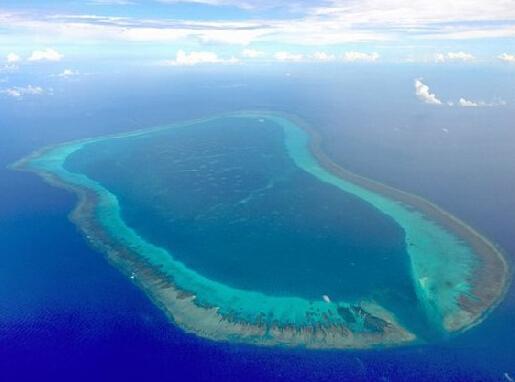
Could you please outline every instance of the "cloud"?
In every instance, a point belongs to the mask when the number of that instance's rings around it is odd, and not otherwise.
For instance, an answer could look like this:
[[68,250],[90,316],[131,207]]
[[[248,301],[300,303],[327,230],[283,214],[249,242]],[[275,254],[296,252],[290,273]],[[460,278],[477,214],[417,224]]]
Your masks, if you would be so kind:
[[435,54],[435,61],[438,63],[443,63],[453,61],[459,61],[466,62],[474,60],[475,57],[471,54],[466,52],[460,51],[456,52],[440,53]]
[[463,98],[460,98],[457,104],[461,107],[486,107],[505,106],[507,102],[503,100],[499,100],[494,102],[474,101],[468,100],[462,97]]
[[90,0],[91,5],[92,4],[101,5],[131,5],[135,4],[133,1],[129,0]]
[[12,97],[20,99],[24,97],[22,96],[29,95],[40,95],[44,93],[44,89],[43,88],[38,86],[29,85],[25,87],[13,87],[4,89],[0,89],[0,94],[5,94]]
[[245,49],[241,52],[241,56],[247,58],[258,58],[263,56],[266,54],[262,51],[260,51],[252,49]]
[[53,49],[49,48],[44,50],[39,50],[33,51],[31,55],[28,60],[31,61],[54,61],[52,62],[60,61],[64,56],[60,53]]
[[[469,40],[505,38],[515,37],[515,26],[510,24],[500,24],[496,22],[491,25],[487,23],[479,22],[470,24],[464,23],[461,25],[443,28],[439,30],[437,26],[429,25],[427,26],[434,31],[429,33],[421,30],[418,36],[419,39],[424,40]],[[480,26],[474,27],[475,23]]]
[[515,55],[510,54],[506,53],[503,53],[496,57],[500,60],[504,62],[511,63],[515,63]]
[[157,0],[158,2],[163,3],[171,4],[180,3],[184,3],[201,4],[215,6],[225,6],[223,7],[231,6],[239,8],[246,10],[254,10],[260,8],[264,8],[275,7],[277,3],[272,0]]
[[354,42],[385,41],[392,39],[383,33],[359,27],[354,31],[352,25],[343,24],[336,20],[326,20],[322,18],[303,17],[283,20],[276,19],[218,20],[211,21],[201,20],[153,19],[91,15],[63,14],[55,15],[16,13],[4,13],[0,12],[0,24],[5,26],[9,33],[27,33],[43,41],[63,41],[75,43],[79,40],[85,42],[125,41],[150,42],[186,42],[190,43],[248,45],[254,42],[270,44],[280,43],[318,46],[323,44],[330,45]]
[[327,62],[329,61],[333,61],[336,59],[335,55],[324,52],[315,52],[312,56],[313,59],[317,61]]
[[423,83],[418,79],[416,79],[414,83],[415,87],[415,91],[417,98],[425,103],[435,105],[441,105],[442,103],[437,97],[435,94],[431,93],[429,87]]
[[8,53],[5,57],[5,64],[0,64],[0,73],[17,71],[19,67],[18,65],[21,61],[21,57],[18,55],[14,53]]
[[[192,13],[189,19],[157,17],[152,18],[103,16],[87,14],[49,14],[43,11],[0,12],[0,21],[4,35],[27,35],[34,40],[48,42],[63,41],[69,43],[107,41],[177,42],[211,44],[233,44],[248,45],[255,42],[266,44],[287,44],[317,46],[367,42],[385,42],[433,40],[456,40],[490,38],[515,38],[515,8],[512,0],[455,0],[449,7],[449,0],[356,0],[283,1],[268,0],[158,0],[163,3],[198,3],[215,6],[235,6],[242,10],[243,17],[236,20],[202,20],[199,13]],[[126,0],[89,0],[89,2],[119,4],[129,2]],[[141,0],[131,0],[139,4]]]
[[479,104],[473,101],[468,100],[463,98],[460,98],[458,102],[458,105],[462,107],[478,107],[479,105]]
[[14,53],[8,53],[6,57],[6,62],[9,64],[14,64],[19,62],[20,60],[21,62],[21,57],[18,55]]
[[[237,21],[209,21],[166,19],[153,19],[122,17],[90,15],[55,15],[39,20],[17,20],[10,17],[4,20],[14,26],[18,22],[21,27],[31,29],[37,33],[53,39],[95,41],[162,42],[170,42],[185,41],[204,44],[221,44],[248,45],[253,41],[263,36],[269,32],[270,26],[260,21],[245,20]],[[0,23],[3,21],[0,12]]]
[[433,24],[442,28],[448,27],[445,23],[452,23],[476,21],[509,20],[514,18],[515,10],[511,1],[499,0],[454,0],[451,7],[448,0],[434,0],[430,2],[423,0],[330,0],[313,9],[313,13],[317,15],[331,16],[342,21],[353,21],[363,23],[367,22],[373,25],[389,25],[404,26],[408,28],[416,28],[423,25]]
[[65,69],[64,71],[57,75],[58,77],[67,78],[79,75],[80,74],[78,70]]
[[167,65],[178,66],[192,66],[202,64],[231,64],[239,62],[236,58],[224,59],[220,58],[216,53],[207,51],[193,51],[188,53],[182,50],[179,50],[176,55],[176,57],[174,60],[170,60],[163,62]]
[[248,45],[266,33],[264,29],[263,30],[250,28],[246,29],[242,27],[235,30],[229,25],[227,30],[221,29],[214,27],[205,26],[209,28],[205,31],[199,30],[193,30],[188,32],[188,38],[198,39],[202,44],[221,44],[244,45]]
[[378,53],[374,52],[375,53],[368,53],[353,51],[348,51],[350,52],[345,52],[343,55],[343,60],[349,62],[373,62],[377,61],[380,57]]
[[279,51],[281,52],[277,52],[274,54],[274,58],[278,61],[285,62],[289,61],[290,62],[298,62],[303,60],[305,55],[301,54],[288,52],[284,51]]

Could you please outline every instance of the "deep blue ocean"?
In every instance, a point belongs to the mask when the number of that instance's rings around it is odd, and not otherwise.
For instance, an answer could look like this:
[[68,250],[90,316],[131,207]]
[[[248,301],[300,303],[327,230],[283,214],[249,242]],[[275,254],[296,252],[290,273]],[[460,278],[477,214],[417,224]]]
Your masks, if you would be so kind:
[[[102,254],[93,251],[66,217],[76,202],[73,195],[45,184],[33,174],[11,171],[5,166],[42,146],[79,138],[114,133],[218,113],[244,109],[264,109],[296,113],[321,131],[326,149],[336,162],[354,171],[429,198],[478,229],[503,248],[512,261],[515,253],[515,127],[515,80],[508,70],[488,67],[469,70],[459,67],[442,72],[434,67],[329,67],[320,74],[320,67],[299,66],[279,68],[230,67],[217,69],[157,70],[149,74],[113,71],[107,74],[92,74],[64,82],[41,72],[30,79],[54,88],[53,95],[17,100],[0,98],[0,381],[69,380],[269,381],[508,381],[515,376],[515,294],[512,286],[506,297],[485,322],[467,332],[430,345],[367,351],[311,351],[300,349],[264,348],[213,342],[186,334],[172,325],[133,284],[107,263]],[[445,99],[500,97],[508,102],[504,107],[470,109],[445,107],[437,108],[421,104],[414,96],[413,79],[422,76]]]

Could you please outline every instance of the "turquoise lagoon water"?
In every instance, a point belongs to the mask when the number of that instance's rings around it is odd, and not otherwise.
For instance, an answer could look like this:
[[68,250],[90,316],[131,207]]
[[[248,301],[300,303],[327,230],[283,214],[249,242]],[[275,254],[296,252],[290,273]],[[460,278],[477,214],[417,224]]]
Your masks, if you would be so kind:
[[261,291],[269,294],[320,299],[325,294],[337,299],[355,299],[380,293],[386,289],[405,289],[411,285],[408,259],[405,253],[403,232],[391,219],[331,185],[320,182],[295,164],[284,148],[282,130],[272,121],[261,122],[257,119],[222,118],[184,128],[172,129],[153,134],[147,138],[137,137],[120,140],[108,140],[91,144],[76,152],[65,163],[70,171],[82,173],[99,182],[119,198],[124,220],[147,240],[170,250],[176,259],[205,276],[236,288]]
[[[119,243],[134,248],[148,261],[168,273],[179,287],[196,295],[198,303],[218,307],[222,313],[229,314],[249,322],[256,322],[263,314],[282,323],[301,325],[321,321],[329,316],[335,322],[349,324],[338,312],[339,307],[373,302],[390,312],[407,328],[423,338],[441,331],[447,317],[462,313],[457,305],[458,296],[470,292],[469,280],[476,260],[470,248],[454,236],[415,210],[336,176],[321,166],[308,148],[309,135],[289,119],[274,115],[253,113],[226,116],[112,137],[93,139],[57,147],[31,162],[32,167],[56,174],[62,181],[95,190],[101,196],[97,211],[98,220]],[[355,316],[353,331],[367,330]]]

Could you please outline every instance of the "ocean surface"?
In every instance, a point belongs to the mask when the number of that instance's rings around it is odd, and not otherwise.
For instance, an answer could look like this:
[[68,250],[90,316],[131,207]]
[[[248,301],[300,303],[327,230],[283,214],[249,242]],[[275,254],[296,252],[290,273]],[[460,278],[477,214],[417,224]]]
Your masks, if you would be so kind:
[[[10,171],[5,166],[43,146],[74,139],[116,133],[224,112],[251,109],[274,110],[297,114],[319,130],[325,142],[324,149],[345,168],[428,198],[478,229],[503,248],[510,260],[515,252],[515,199],[512,194],[515,183],[515,134],[513,128],[515,80],[504,70],[490,68],[477,72],[455,71],[440,73],[431,68],[409,67],[397,71],[387,67],[364,69],[330,67],[323,75],[308,67],[300,66],[295,70],[232,68],[171,74],[164,71],[146,75],[127,73],[96,74],[74,81],[53,83],[54,96],[19,100],[0,99],[0,300],[0,372],[9,380],[123,380],[302,380],[493,380],[506,381],[515,374],[515,336],[511,327],[515,319],[515,296],[511,287],[505,299],[485,322],[465,333],[427,345],[368,351],[311,351],[300,349],[267,348],[212,342],[185,333],[168,322],[162,313],[127,279],[107,263],[102,254],[91,250],[67,217],[76,200],[73,195],[45,184],[33,174]],[[462,89],[473,84],[482,91],[508,100],[506,107],[471,110],[452,108],[432,108],[418,103],[413,94],[413,78],[422,75],[453,98],[451,84],[461,81]],[[40,72],[33,80],[57,81]]]

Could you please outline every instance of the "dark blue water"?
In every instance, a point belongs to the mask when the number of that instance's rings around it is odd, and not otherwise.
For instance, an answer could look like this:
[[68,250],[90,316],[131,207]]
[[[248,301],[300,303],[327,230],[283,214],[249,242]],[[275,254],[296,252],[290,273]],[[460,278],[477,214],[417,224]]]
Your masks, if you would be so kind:
[[[365,352],[313,351],[263,348],[215,343],[202,340],[174,328],[143,294],[87,246],[66,216],[75,203],[73,196],[44,184],[33,175],[0,169],[0,381],[49,380],[229,380],[433,380],[506,380],[503,374],[515,375],[515,336],[512,327],[515,317],[515,296],[511,288],[505,300],[483,324],[466,333],[434,345]],[[296,112],[317,125],[330,140],[328,150],[345,166],[430,198],[480,229],[506,250],[510,258],[515,251],[512,218],[515,214],[514,186],[515,134],[512,129],[513,105],[501,110],[449,110],[438,112],[412,101],[412,77],[422,75],[444,88],[449,75],[469,85],[470,73],[435,73],[429,68],[407,68],[402,74],[385,68],[366,73],[344,70],[324,79],[305,69],[286,78],[280,72],[251,75],[240,68],[234,73],[196,73],[193,78],[157,74],[148,78],[122,77],[90,79],[86,82],[55,86],[54,97],[20,101],[0,100],[0,162],[3,166],[45,144],[127,130],[233,109],[258,107]],[[509,99],[514,79],[504,72],[474,73],[476,85]],[[375,79],[364,88],[362,78]]]

